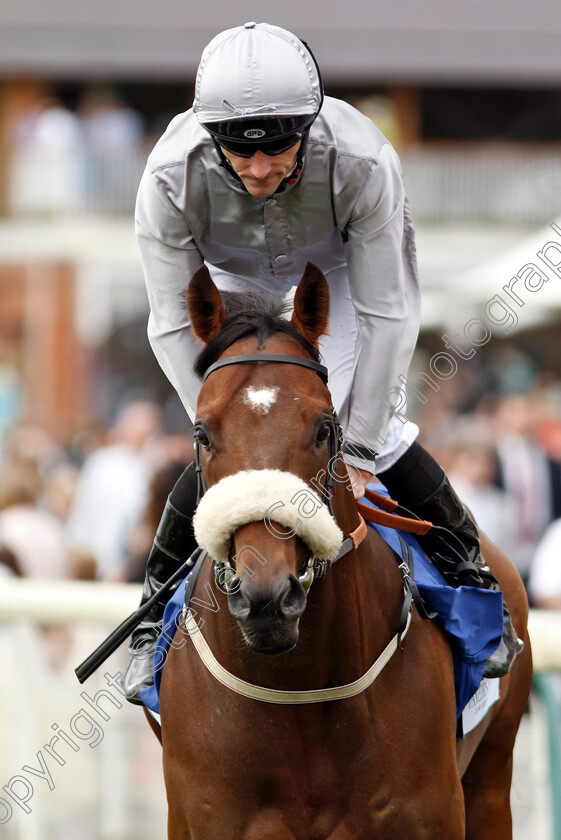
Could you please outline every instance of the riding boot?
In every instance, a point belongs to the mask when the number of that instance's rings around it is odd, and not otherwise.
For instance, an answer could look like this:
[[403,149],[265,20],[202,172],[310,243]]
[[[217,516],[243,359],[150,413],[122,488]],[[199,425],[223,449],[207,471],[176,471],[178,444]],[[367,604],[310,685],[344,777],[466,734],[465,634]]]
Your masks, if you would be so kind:
[[[141,601],[141,605],[146,603],[192,553],[197,546],[192,529],[192,518],[178,511],[168,498],[147,563],[146,572]],[[126,699],[133,704],[142,705],[140,692],[153,684],[153,655],[157,639],[161,631],[165,604],[172,596],[177,586],[166,593],[162,602],[158,601],[145,618],[132,633],[129,649],[130,662],[121,682],[125,692]]]
[[[441,484],[427,500],[410,507],[415,514],[451,531],[463,546],[468,559],[463,561],[459,558],[453,560],[455,552],[445,554],[439,551],[430,552],[431,558],[446,580],[453,586],[468,585],[491,590],[499,590],[499,584],[481,554],[477,528],[469,512],[460,500],[450,484],[445,474]],[[524,645],[517,635],[506,602],[503,596],[503,635],[497,650],[485,661],[484,677],[500,677],[508,672],[517,655],[522,651]]]

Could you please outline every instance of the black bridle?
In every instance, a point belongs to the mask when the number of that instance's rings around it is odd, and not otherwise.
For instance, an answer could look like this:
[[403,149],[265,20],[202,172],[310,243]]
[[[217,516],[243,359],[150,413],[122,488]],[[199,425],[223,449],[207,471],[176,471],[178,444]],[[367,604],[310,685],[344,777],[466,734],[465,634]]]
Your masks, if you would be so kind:
[[209,375],[217,369],[229,365],[248,362],[260,362],[264,361],[276,363],[285,363],[294,364],[313,369],[320,377],[325,385],[327,385],[328,377],[328,371],[325,366],[313,360],[291,355],[262,353],[263,354],[244,354],[231,356],[221,359],[209,366],[203,377],[203,382],[207,379]]
[[[328,371],[324,365],[311,359],[293,355],[262,353],[252,353],[231,356],[219,360],[209,366],[203,377],[203,384],[210,374],[225,366],[243,363],[266,362],[298,365],[313,370],[327,387]],[[336,461],[342,446],[342,429],[333,405],[331,411],[332,417],[328,442],[328,466],[322,492],[322,502],[327,505],[328,509],[332,515],[331,499],[336,490],[336,482],[334,476],[334,472]],[[203,472],[199,442],[195,441],[195,455],[194,459],[197,478],[197,504],[207,488]]]
[[[175,584],[179,582],[185,574],[190,573],[185,603],[188,608],[198,575],[208,553],[198,547],[188,560],[180,566],[168,581],[145,603],[122,623],[76,670],[79,682],[83,683],[125,640],[149,613],[156,603],[161,602],[162,597],[173,590]],[[326,385],[328,373],[326,367],[315,361],[297,356],[264,353],[231,356],[216,362],[206,370],[203,381],[214,371],[227,365],[251,362],[266,362],[296,364],[314,370]],[[331,406],[332,416],[328,446],[329,460],[321,499],[332,515],[331,498],[335,493],[336,483],[333,474],[342,443],[342,430],[335,411]],[[414,586],[409,569],[413,567],[397,555],[406,591],[406,597],[399,628],[397,647],[407,626],[406,622],[410,609]],[[313,579],[323,578],[332,562],[317,558],[310,558],[299,578],[307,593]],[[195,441],[195,463],[197,478],[198,502],[206,490],[199,443]],[[350,534],[344,541],[335,561],[351,552],[355,546]],[[422,617],[433,617],[433,613],[425,616],[421,610],[422,602],[415,601]],[[400,537],[403,547],[411,551]],[[215,563],[215,576],[217,571]]]

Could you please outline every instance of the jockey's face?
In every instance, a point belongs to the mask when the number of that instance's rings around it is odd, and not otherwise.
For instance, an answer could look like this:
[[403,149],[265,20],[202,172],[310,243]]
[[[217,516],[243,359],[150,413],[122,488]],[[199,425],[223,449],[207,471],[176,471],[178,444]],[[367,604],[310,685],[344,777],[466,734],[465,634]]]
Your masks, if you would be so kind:
[[222,152],[230,164],[233,170],[241,180],[249,193],[254,196],[263,197],[272,195],[286,176],[291,172],[296,163],[298,151],[302,141],[298,141],[295,145],[278,155],[270,156],[258,149],[250,158],[238,156],[221,147]]

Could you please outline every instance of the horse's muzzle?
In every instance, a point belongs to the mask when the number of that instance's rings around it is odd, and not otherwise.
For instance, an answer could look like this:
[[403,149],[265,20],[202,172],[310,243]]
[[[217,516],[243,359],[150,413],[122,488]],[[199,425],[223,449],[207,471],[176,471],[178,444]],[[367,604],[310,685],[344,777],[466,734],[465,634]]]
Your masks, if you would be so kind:
[[298,640],[299,633],[298,624],[306,605],[306,595],[303,587],[293,574],[280,577],[270,588],[265,590],[258,587],[251,578],[243,577],[232,582],[240,584],[232,587],[233,591],[228,596],[228,604],[231,615],[235,618],[239,625],[247,645],[254,651],[271,655],[284,653],[294,647]]

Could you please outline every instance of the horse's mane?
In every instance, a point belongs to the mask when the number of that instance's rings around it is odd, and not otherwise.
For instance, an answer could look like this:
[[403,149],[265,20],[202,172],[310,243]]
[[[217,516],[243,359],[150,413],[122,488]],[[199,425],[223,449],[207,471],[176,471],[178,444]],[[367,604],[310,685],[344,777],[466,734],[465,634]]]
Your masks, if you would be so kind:
[[260,349],[266,339],[275,333],[282,332],[296,339],[304,349],[315,361],[319,361],[319,350],[294,328],[291,322],[284,317],[291,307],[286,302],[253,292],[222,292],[221,296],[227,315],[226,319],[219,333],[204,347],[195,360],[194,371],[201,379],[209,366],[214,363],[231,344],[247,335],[256,334]]

